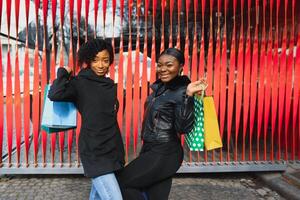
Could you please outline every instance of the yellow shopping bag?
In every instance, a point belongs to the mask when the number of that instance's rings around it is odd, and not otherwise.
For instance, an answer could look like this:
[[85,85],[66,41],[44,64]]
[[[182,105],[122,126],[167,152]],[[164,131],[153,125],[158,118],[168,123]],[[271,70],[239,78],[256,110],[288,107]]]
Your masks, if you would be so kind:
[[210,150],[223,147],[222,146],[222,140],[220,136],[219,126],[218,124],[218,120],[215,108],[213,97],[205,97],[203,98],[204,116],[204,144],[206,149],[209,150]]

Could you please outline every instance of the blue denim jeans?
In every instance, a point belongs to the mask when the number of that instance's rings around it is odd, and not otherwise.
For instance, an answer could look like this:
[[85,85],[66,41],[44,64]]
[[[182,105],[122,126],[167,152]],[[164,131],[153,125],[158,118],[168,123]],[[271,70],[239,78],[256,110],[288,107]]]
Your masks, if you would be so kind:
[[107,174],[94,178],[92,178],[92,186],[90,194],[89,200],[122,200],[122,195],[120,190],[119,185],[117,181],[114,173],[109,173],[111,174]]

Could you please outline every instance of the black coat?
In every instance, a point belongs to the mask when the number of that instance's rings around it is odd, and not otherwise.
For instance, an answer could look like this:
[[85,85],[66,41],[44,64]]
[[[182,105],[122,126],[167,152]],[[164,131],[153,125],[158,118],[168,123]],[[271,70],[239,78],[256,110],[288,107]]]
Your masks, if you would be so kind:
[[64,68],[59,68],[57,74],[57,78],[53,83],[49,91],[48,97],[53,101],[70,101],[74,102],[76,107],[81,114],[82,122],[79,139],[79,151],[84,170],[85,176],[90,177],[95,177],[118,170],[124,166],[124,149],[119,127],[116,118],[116,107],[117,103],[116,90],[116,86],[111,78],[101,77],[97,76],[90,68],[82,69],[76,77],[71,77]]
[[155,82],[151,87],[153,92],[147,99],[145,106],[145,113],[143,122],[142,133],[142,137],[145,142],[159,143],[166,142],[174,141],[178,141],[178,134],[186,134],[190,132],[193,128],[194,116],[194,102],[192,97],[186,95],[186,91],[187,85],[191,82],[187,76],[178,76],[166,84],[162,83],[160,79]]

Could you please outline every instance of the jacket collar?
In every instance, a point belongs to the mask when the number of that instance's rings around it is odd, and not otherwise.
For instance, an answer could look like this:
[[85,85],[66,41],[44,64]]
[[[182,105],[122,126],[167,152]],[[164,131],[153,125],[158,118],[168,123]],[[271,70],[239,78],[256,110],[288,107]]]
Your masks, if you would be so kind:
[[90,80],[95,81],[102,83],[110,84],[114,84],[114,81],[111,79],[107,77],[103,76],[101,77],[95,74],[95,72],[88,67],[89,68],[85,68],[81,69],[78,75],[80,77],[82,77]]
[[161,79],[156,80],[150,87],[153,91],[157,91],[160,87],[165,86],[166,89],[176,90],[178,88],[184,86],[186,86],[191,82],[189,78],[185,75],[181,76],[178,76],[173,79],[169,82],[167,83],[163,83],[161,80]]

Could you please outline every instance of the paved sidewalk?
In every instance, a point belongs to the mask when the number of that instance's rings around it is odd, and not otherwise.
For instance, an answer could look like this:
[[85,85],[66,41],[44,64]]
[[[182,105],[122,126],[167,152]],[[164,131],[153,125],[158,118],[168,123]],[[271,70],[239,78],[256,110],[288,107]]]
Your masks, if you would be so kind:
[[[177,175],[174,179],[169,200],[207,200],[205,199],[214,200],[230,200],[239,199],[246,200],[261,199],[274,200],[278,199],[281,200],[285,199],[270,189],[251,174],[247,173],[232,173],[220,174],[201,174]],[[90,179],[86,178],[81,175],[16,175],[12,176],[4,176],[0,177],[0,200],[13,200],[17,199],[24,200],[60,200],[58,199],[83,200],[88,199],[90,187]]]
[[272,189],[277,191],[280,194],[290,200],[300,200],[300,163],[289,163],[287,169],[284,173],[278,173],[274,172],[266,173],[258,173],[256,174],[258,178],[259,178]]

